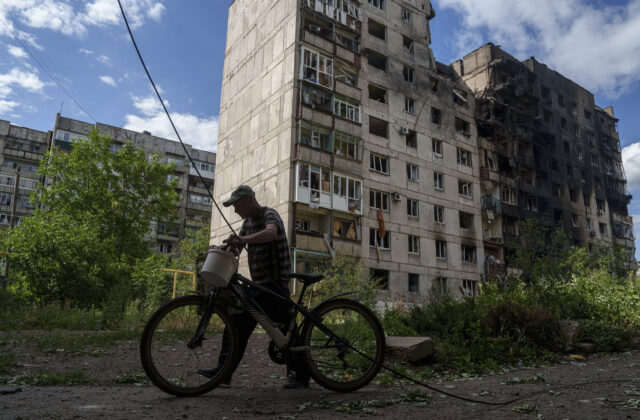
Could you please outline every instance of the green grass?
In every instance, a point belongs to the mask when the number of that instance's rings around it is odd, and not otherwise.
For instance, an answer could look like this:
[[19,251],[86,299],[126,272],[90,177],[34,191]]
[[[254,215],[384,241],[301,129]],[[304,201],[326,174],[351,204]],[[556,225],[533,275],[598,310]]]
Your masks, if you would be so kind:
[[50,386],[65,386],[90,384],[91,380],[81,372],[67,372],[63,373],[43,372],[39,372],[37,373],[26,373],[12,378],[6,377],[0,377],[0,383],[12,385]]
[[19,305],[10,303],[0,310],[0,330],[4,331],[27,330],[54,330],[58,329],[77,330],[99,330],[104,326],[102,311],[95,309],[85,309],[68,307],[63,305],[53,304],[45,306],[29,305]]
[[14,355],[9,353],[5,353],[5,354],[0,355],[0,375],[10,373],[13,367],[17,366],[17,360]]

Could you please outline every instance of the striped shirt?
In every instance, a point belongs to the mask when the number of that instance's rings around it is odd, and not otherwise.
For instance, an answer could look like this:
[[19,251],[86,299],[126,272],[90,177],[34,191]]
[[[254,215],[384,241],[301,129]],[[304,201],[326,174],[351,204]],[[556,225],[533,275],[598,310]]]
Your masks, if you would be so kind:
[[290,273],[291,269],[289,250],[285,229],[282,220],[276,210],[268,207],[263,207],[255,218],[246,218],[240,230],[239,235],[242,236],[254,234],[265,229],[266,225],[273,224],[277,227],[277,237],[275,241],[259,244],[247,244],[249,267],[252,280],[257,283],[270,283],[272,278],[279,286],[284,287],[283,291],[288,289],[289,281],[280,275]]

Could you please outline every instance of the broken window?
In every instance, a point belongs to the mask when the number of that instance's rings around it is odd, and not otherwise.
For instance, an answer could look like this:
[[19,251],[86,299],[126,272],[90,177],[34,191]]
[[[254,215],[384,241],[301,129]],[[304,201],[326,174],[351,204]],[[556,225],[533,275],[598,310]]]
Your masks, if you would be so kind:
[[332,88],[333,84],[333,60],[330,58],[319,53],[302,47],[303,58],[300,77],[304,80],[329,88]]
[[415,79],[415,73],[413,68],[409,66],[405,65],[404,64],[403,71],[403,77],[406,82],[414,83]]
[[474,219],[473,214],[463,212],[459,212],[459,220],[460,228],[463,229],[473,229],[474,225],[473,220]]
[[444,207],[436,205],[434,205],[434,220],[436,223],[443,224],[445,223],[444,214]]
[[410,181],[414,182],[418,182],[419,180],[419,169],[417,165],[409,164],[408,163],[406,167],[407,169],[407,179]]
[[342,239],[353,240],[359,240],[358,235],[358,231],[354,220],[346,221],[348,220],[341,220],[335,219],[333,222],[333,237]]
[[314,34],[330,40],[332,40],[333,24],[328,20],[323,18],[316,14],[305,13],[304,18],[304,29]]
[[407,215],[413,217],[419,217],[419,204],[418,200],[408,199],[407,200]]
[[437,240],[435,241],[436,249],[436,258],[441,259],[447,259],[447,241]]
[[465,136],[470,136],[470,123],[466,121],[456,117],[455,120],[455,127],[457,132]]
[[604,215],[605,211],[605,205],[603,200],[598,200],[596,201],[597,205],[597,214],[600,216]]
[[368,22],[368,32],[369,34],[382,40],[386,40],[386,26],[383,25],[373,20],[369,19]]
[[404,50],[412,54],[413,54],[414,50],[413,45],[413,40],[410,38],[403,35],[403,46]]
[[374,117],[369,115],[369,133],[376,135],[381,137],[388,138],[388,122]]
[[573,227],[577,227],[579,226],[578,217],[576,214],[572,214],[572,225]]
[[443,144],[442,140],[432,139],[432,149],[434,156],[438,157],[442,157],[443,153]]
[[378,289],[388,290],[389,278],[389,270],[374,269],[370,269],[370,278],[374,280],[376,284]]
[[343,98],[336,96],[334,99],[334,114],[340,117],[359,123],[360,121],[360,106],[358,103],[345,98]]
[[552,194],[557,197],[560,198],[562,198],[562,190],[561,185],[556,183],[552,183]]
[[378,155],[371,153],[370,156],[370,169],[381,173],[388,174],[389,172],[389,162],[388,157]]
[[349,50],[353,52],[358,52],[359,48],[359,43],[358,38],[354,35],[350,33],[341,31],[336,31],[335,35],[335,39],[336,43]]
[[341,64],[336,63],[334,75],[335,80],[352,86],[357,87],[357,73],[348,68]]
[[505,186],[503,186],[501,192],[501,199],[503,203],[515,206],[517,206],[517,194],[515,190],[509,187]]
[[405,97],[405,112],[411,115],[415,115],[415,103],[414,99],[407,97]]
[[545,86],[541,86],[541,93],[542,97],[546,99],[550,99],[550,89]]
[[557,171],[558,171],[559,166],[558,165],[558,160],[554,158],[551,158],[549,161],[549,166],[552,170]]
[[379,231],[377,228],[370,228],[370,235],[369,242],[370,246],[375,248],[377,247],[384,250],[390,250],[390,232],[386,231],[385,235],[381,239]]
[[336,131],[334,134],[334,153],[337,155],[346,157],[355,160],[359,160],[359,142],[357,137],[344,133]]
[[385,192],[370,190],[370,207],[376,209],[380,209],[385,211],[389,211],[389,195]]
[[368,50],[367,58],[368,60],[368,64],[371,66],[383,71],[386,71],[387,67],[387,57],[381,54],[371,50]]
[[569,190],[570,196],[570,200],[573,202],[577,202],[578,199],[576,190],[575,189],[571,189]]
[[457,162],[460,164],[467,166],[472,166],[471,154],[472,153],[463,149],[457,148]]
[[526,195],[525,200],[525,209],[531,211],[537,212],[538,210],[538,202],[537,197],[528,195]]
[[569,142],[565,141],[564,142],[564,149],[565,153],[569,154],[570,152],[570,146]]
[[574,102],[572,102],[571,105],[571,111],[574,116],[576,116],[578,115],[577,108],[577,104]]
[[577,146],[579,147],[576,148],[577,154],[578,159],[583,159],[583,151],[582,147]]
[[439,94],[440,86],[440,80],[436,78],[432,77],[429,77],[429,81],[430,89],[433,94]]
[[306,219],[296,219],[295,223],[296,229],[296,231],[306,232],[310,232],[310,221]]
[[368,0],[368,3],[373,6],[379,9],[384,10],[385,10],[385,0]]
[[602,223],[599,223],[599,230],[601,235],[606,235],[607,233],[606,224]]
[[331,137],[331,129],[326,128],[309,123],[301,119],[299,129],[298,142],[304,144],[327,151],[330,151]]
[[441,122],[441,110],[432,107],[431,110],[431,122],[435,124],[440,124]]
[[571,176],[573,175],[572,166],[568,164],[567,165],[566,167],[567,175]]
[[410,11],[406,9],[402,8],[402,22],[408,24],[412,24],[412,15]]
[[317,201],[320,199],[320,190],[324,193],[330,193],[330,170],[328,169],[302,163],[298,165],[298,186],[302,188],[309,188],[311,193],[311,201]]
[[457,89],[453,89],[453,100],[455,104],[461,106],[466,107],[467,105],[467,93],[463,91]]
[[384,88],[377,85],[371,84],[369,84],[368,87],[369,99],[371,99],[377,101],[381,103],[387,103],[387,90]]
[[416,148],[417,146],[417,134],[416,132],[412,130],[408,130],[407,134],[405,135],[406,145],[410,147]]
[[[461,245],[461,252],[462,262],[472,263],[476,263],[476,248],[473,246]],[[471,280],[463,280],[468,284],[463,286],[463,290],[465,290],[465,296],[475,296],[476,282]]]
[[564,108],[565,107],[564,96],[558,93],[558,104],[562,107]]
[[314,109],[322,110],[327,112],[331,112],[332,103],[332,99],[331,94],[327,93],[322,90],[316,89],[306,84],[303,84],[302,89],[302,103]]
[[461,195],[467,197],[473,197],[473,186],[472,182],[467,181],[459,180],[458,185],[459,183],[459,195]]
[[434,188],[438,190],[444,190],[445,188],[444,178],[444,174],[436,172],[434,172]]
[[485,149],[483,149],[484,159],[484,167],[489,168],[487,169],[495,170],[495,160],[493,156],[493,153],[490,152]]
[[543,110],[543,118],[545,122],[551,122],[553,118],[552,117],[552,113],[548,110]]
[[598,167],[598,156],[594,154],[591,154],[591,165],[595,167]]
[[[419,274],[415,273],[408,273],[408,291],[415,293],[419,292]],[[419,253],[419,237],[411,236],[410,234],[409,239],[409,253]],[[414,249],[414,251],[411,250]]]
[[567,126],[567,121],[566,119],[561,117],[560,122],[560,123],[562,130],[566,130]]
[[586,119],[590,121],[591,119],[591,112],[586,110],[584,110],[584,115],[585,119]]
[[342,175],[334,174],[333,194],[341,197],[345,197],[349,199],[348,203],[348,207],[350,211],[353,209],[360,210],[361,199],[362,195],[362,185],[361,181]]

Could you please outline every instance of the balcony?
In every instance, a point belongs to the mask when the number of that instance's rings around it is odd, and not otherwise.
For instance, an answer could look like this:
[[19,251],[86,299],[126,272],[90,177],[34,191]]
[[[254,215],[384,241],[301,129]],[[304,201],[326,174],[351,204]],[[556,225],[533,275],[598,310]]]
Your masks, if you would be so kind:
[[304,204],[308,204],[310,209],[326,209],[347,212],[357,215],[362,215],[362,179],[343,175],[332,171],[327,168],[318,166],[310,165],[304,162],[298,162],[296,169],[296,180],[295,201]]
[[4,148],[4,154],[7,156],[16,157],[22,159],[35,161],[39,161],[43,159],[44,154],[36,152],[9,147],[7,144]]
[[362,19],[360,7],[356,3],[349,0],[303,0],[303,5],[320,14],[352,30],[360,32]]
[[496,214],[502,214],[502,204],[500,200],[489,196],[482,196],[481,199],[481,206],[482,210],[486,211],[487,210],[491,211]]

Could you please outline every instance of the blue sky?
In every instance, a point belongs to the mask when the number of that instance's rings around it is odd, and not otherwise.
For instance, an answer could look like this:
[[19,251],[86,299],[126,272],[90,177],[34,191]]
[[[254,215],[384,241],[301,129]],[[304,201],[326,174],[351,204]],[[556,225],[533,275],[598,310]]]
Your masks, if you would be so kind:
[[[46,131],[52,128],[56,114],[61,108],[63,116],[121,126],[170,138],[174,137],[143,73],[120,17],[116,0],[0,0],[0,117],[15,124]],[[433,0],[436,16],[431,22],[433,52],[438,61],[449,63],[490,40],[522,60],[533,56],[591,91],[600,106],[612,105],[620,121],[619,129],[630,192],[639,198],[632,200],[629,213],[640,216],[640,119],[637,114],[640,95],[640,0]],[[224,53],[228,0],[123,0],[139,46],[154,78],[161,90],[184,140],[197,147],[215,151]],[[87,115],[47,76],[47,71],[91,115]],[[640,237],[640,220],[638,216],[635,236]],[[46,70],[39,66],[29,53],[33,54]]]

